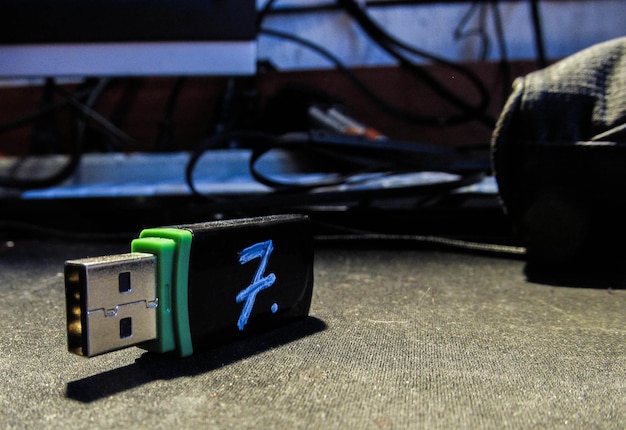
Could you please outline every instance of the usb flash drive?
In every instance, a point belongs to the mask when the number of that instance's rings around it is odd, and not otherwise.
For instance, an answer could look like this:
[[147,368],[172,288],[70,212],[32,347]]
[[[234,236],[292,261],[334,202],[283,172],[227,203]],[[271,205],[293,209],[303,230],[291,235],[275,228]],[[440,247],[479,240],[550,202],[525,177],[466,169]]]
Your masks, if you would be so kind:
[[169,353],[184,357],[212,346],[239,338],[247,334],[276,327],[290,320],[308,316],[313,286],[313,251],[311,227],[308,217],[299,215],[275,215],[263,217],[221,221],[142,230],[139,238],[132,241],[131,253],[66,261],[65,278],[68,348],[70,352],[85,356],[93,356],[135,345],[154,352]]

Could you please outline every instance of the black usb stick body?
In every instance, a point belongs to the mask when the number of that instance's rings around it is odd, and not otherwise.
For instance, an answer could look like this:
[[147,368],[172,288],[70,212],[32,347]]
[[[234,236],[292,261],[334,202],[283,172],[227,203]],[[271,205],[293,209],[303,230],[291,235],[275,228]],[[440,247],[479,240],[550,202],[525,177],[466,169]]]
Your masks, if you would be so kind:
[[205,223],[146,229],[132,242],[131,253],[69,261],[65,264],[68,346],[70,351],[85,356],[92,356],[135,345],[160,353],[172,352],[183,357],[219,344],[231,341],[259,331],[268,330],[309,314],[313,285],[313,247],[310,220],[304,215],[275,215],[264,217],[217,221]]

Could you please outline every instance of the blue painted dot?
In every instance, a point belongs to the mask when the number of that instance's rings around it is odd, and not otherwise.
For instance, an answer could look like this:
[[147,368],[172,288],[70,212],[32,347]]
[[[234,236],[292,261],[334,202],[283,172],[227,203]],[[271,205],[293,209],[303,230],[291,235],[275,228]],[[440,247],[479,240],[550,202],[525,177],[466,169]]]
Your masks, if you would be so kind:
[[272,313],[276,313],[278,310],[278,305],[277,303],[273,303],[271,307],[271,311]]

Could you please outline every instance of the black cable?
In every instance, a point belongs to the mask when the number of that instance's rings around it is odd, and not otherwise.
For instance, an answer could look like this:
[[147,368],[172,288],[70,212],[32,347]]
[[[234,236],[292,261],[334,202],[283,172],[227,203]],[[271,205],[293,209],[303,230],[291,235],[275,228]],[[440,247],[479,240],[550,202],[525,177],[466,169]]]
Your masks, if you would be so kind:
[[[338,4],[342,5],[347,13],[357,22],[367,35],[390,55],[398,61],[401,66],[411,71],[414,75],[428,84],[445,100],[461,111],[463,113],[445,118],[438,118],[440,125],[448,125],[448,123],[458,123],[476,119],[492,129],[496,121],[485,113],[490,101],[490,95],[483,81],[478,78],[471,70],[460,64],[449,61],[409,45],[392,36],[372,20],[359,4],[352,0],[337,0]],[[403,54],[402,51],[424,58],[455,71],[465,76],[478,92],[480,96],[479,103],[472,105],[447,88],[443,84],[426,72],[424,68],[416,64]]]
[[[218,134],[207,140],[197,147],[191,155],[186,167],[185,176],[186,181],[193,194],[200,197],[204,197],[195,186],[193,175],[199,159],[209,150],[226,146],[233,141],[237,141],[239,147],[252,147],[252,152],[249,163],[250,174],[260,183],[282,192],[287,191],[301,191],[323,186],[336,185],[345,181],[345,177],[317,182],[313,184],[303,184],[283,183],[273,180],[259,172],[256,165],[260,158],[270,150],[279,148],[284,149],[291,145],[293,150],[306,151],[309,139],[295,138],[293,134],[287,139],[267,133],[248,131],[233,131]],[[250,140],[254,144],[247,144]]]
[[318,191],[291,193],[272,192],[243,196],[230,197],[226,196],[216,197],[208,197],[195,190],[196,196],[201,197],[205,204],[202,209],[211,212],[243,212],[267,209],[282,211],[291,208],[298,208],[337,204],[344,205],[359,205],[363,203],[380,200],[433,195],[442,195],[476,183],[484,177],[477,174],[451,181],[432,184],[425,184],[397,187],[370,189],[366,188],[345,190],[339,190],[334,189]]
[[247,212],[253,210],[264,210],[283,211],[287,209],[311,207],[316,206],[337,204],[344,205],[360,205],[364,202],[370,202],[378,200],[446,194],[463,187],[476,183],[482,179],[483,175],[478,174],[462,177],[453,181],[431,184],[426,184],[387,188],[338,190],[334,189],[328,190],[292,193],[272,192],[246,196],[213,198],[203,195],[196,190],[193,192],[205,202],[203,209],[210,212]]
[[[39,118],[34,122],[32,132],[30,138],[30,146],[27,152],[34,155],[40,155],[57,153],[60,150],[59,145],[62,139],[58,129],[58,125],[56,115],[48,115]],[[45,110],[46,108],[54,103],[55,89],[55,83],[53,79],[46,78],[41,88],[42,96],[39,105],[39,109]]]
[[158,129],[159,132],[157,137],[156,146],[156,151],[167,151],[175,148],[175,129],[173,117],[174,115],[176,104],[179,98],[183,88],[187,81],[187,77],[182,76],[177,78],[169,95],[166,104],[163,117],[159,124]]
[[[318,188],[350,184],[354,185],[369,180],[368,176],[356,181],[357,176],[372,173],[378,173],[387,176],[391,174],[429,170],[447,170],[456,169],[455,172],[464,173],[485,170],[485,166],[455,163],[459,157],[458,153],[450,149],[407,142],[395,141],[387,139],[383,141],[317,131],[307,133],[290,133],[260,145],[255,142],[249,164],[251,175],[259,182],[282,192],[304,191]],[[329,161],[339,161],[344,167],[341,172],[335,172],[332,177],[319,181],[303,183],[299,181],[295,183],[275,180],[261,172],[256,166],[264,155],[276,149],[305,155],[307,159],[323,158],[327,166]]]
[[[12,120],[5,123],[0,124],[0,133],[7,132],[30,124],[39,119],[53,114],[63,109],[67,108],[70,102],[67,98],[61,100],[50,104],[44,107],[39,107],[33,112]],[[91,87],[87,89],[83,89],[74,94],[74,98],[77,100],[81,100],[88,96],[92,91]]]
[[340,225],[328,223],[322,223],[314,220],[315,224],[327,229],[331,229],[335,231],[330,234],[321,234],[315,235],[314,240],[319,243],[364,242],[393,242],[414,243],[452,249],[496,255],[507,255],[513,258],[523,258],[526,254],[526,248],[519,246],[506,244],[492,243],[484,241],[467,240],[441,236],[410,234],[381,233],[348,227]]
[[[88,119],[94,118],[94,107],[100,98],[102,94],[111,81],[109,78],[104,78],[97,81],[85,103],[82,104],[81,115],[77,121],[77,139],[79,139],[81,148],[85,137]],[[104,125],[106,128],[106,120]]]
[[73,175],[80,164],[83,153],[83,143],[86,127],[86,123],[92,112],[92,107],[95,103],[108,83],[108,80],[103,79],[91,90],[90,95],[86,103],[83,104],[72,96],[67,95],[67,100],[70,105],[78,103],[82,108],[78,119],[76,137],[71,141],[73,142],[67,163],[56,172],[48,177],[32,179],[26,179],[10,177],[0,177],[0,187],[10,188],[22,190],[45,188],[59,184]]
[[[296,6],[287,6],[275,7],[268,11],[266,15],[279,15],[302,14],[310,13],[329,12],[342,10],[334,1],[322,2],[312,5],[308,4]],[[379,8],[405,6],[410,6],[430,4],[451,3],[458,3],[462,0],[367,0],[359,2],[369,9]],[[484,3],[491,0],[477,0],[476,3]],[[506,0],[509,1],[519,1],[517,0]]]
[[500,67],[504,81],[502,86],[503,94],[502,93],[503,101],[506,101],[509,95],[512,79],[512,74],[507,50],[503,23],[501,13],[499,7],[498,0],[491,0],[492,5],[494,25],[498,42],[500,53]]
[[218,134],[206,140],[196,148],[191,154],[186,166],[185,173],[185,180],[193,195],[204,198],[206,197],[197,190],[193,177],[195,169],[199,160],[207,151],[221,147],[228,144],[231,140],[241,140],[254,139],[259,142],[274,142],[277,138],[273,135],[257,132],[240,131],[238,132],[230,132]]
[[[461,40],[466,39],[472,36],[476,36],[479,38],[481,47],[478,58],[483,61],[487,59],[490,48],[490,40],[486,30],[486,16],[487,8],[480,0],[473,1],[468,10],[461,19],[453,33],[455,40]],[[475,28],[465,30],[465,29],[478,9],[478,26]]]
[[413,125],[432,126],[448,126],[462,123],[468,121],[465,116],[451,117],[446,119],[436,116],[421,115],[411,111],[397,107],[386,101],[375,93],[335,56],[327,50],[309,40],[301,38],[295,35],[268,28],[262,28],[259,34],[284,39],[302,45],[324,57],[346,76],[349,81],[367,98],[385,113],[409,123]]
[[[265,148],[253,150],[249,163],[251,175],[258,182],[280,192],[298,192],[341,186],[353,187],[366,184],[372,180],[371,174],[376,174],[376,180],[400,174],[424,171],[434,171],[457,174],[468,177],[477,173],[481,174],[480,179],[482,179],[482,172],[488,171],[487,163],[461,163],[433,163],[414,161],[409,161],[410,156],[402,160],[402,153],[394,157],[379,151],[380,159],[345,154],[340,151],[335,152],[328,148],[317,148],[316,145],[311,145],[306,148],[290,148],[291,144],[274,148]],[[257,168],[257,164],[265,154],[274,149],[298,151],[299,155],[306,154],[324,155],[328,160],[337,160],[344,161],[346,165],[353,166],[354,170],[343,172],[337,172],[327,179],[305,182],[288,182],[276,180],[263,173]]]
[[[474,0],[472,4],[455,29],[454,36],[458,40],[472,36],[476,36],[480,39],[482,47],[479,56],[480,60],[487,61],[491,43],[486,28],[487,25],[486,20],[488,11],[491,6],[492,11],[494,27],[498,44],[500,59],[499,63],[501,72],[503,79],[502,88],[503,92],[502,97],[505,101],[509,95],[512,76],[506,43],[503,23],[498,0]],[[477,9],[479,10],[479,20],[477,28],[464,30]]]
[[535,42],[537,53],[537,58],[539,66],[542,68],[546,67],[548,64],[545,52],[545,48],[543,35],[542,20],[540,15],[539,6],[539,0],[531,0],[530,3],[533,26],[535,38]]
[[272,188],[276,191],[281,192],[290,192],[299,191],[301,192],[323,187],[336,186],[343,184],[357,172],[352,172],[348,174],[336,174],[331,177],[324,180],[318,180],[314,182],[301,182],[295,183],[275,180],[260,171],[257,166],[262,157],[274,149],[281,149],[287,151],[292,150],[300,153],[322,155],[329,159],[339,159],[349,165],[358,163],[357,159],[353,157],[343,157],[339,154],[335,154],[331,151],[325,151],[320,148],[316,148],[311,146],[305,147],[298,145],[294,148],[289,148],[290,145],[283,146],[279,144],[273,147],[267,146],[260,148],[255,148],[252,152],[249,162],[249,169],[252,176],[257,182]]
[[[92,106],[82,102],[73,95],[57,85],[56,90],[67,99],[69,106],[76,110],[79,114],[83,115],[85,119],[90,119],[100,126],[107,135],[119,144],[133,145],[137,143],[133,138],[129,136],[123,131],[109,120],[96,111]],[[101,83],[96,86],[96,91],[101,92],[110,83],[110,79],[106,78],[99,81]],[[101,89],[99,85],[103,85]]]
[[[389,198],[422,195],[440,195],[477,182],[483,178],[489,162],[474,164],[468,162],[465,166],[461,156],[456,165],[453,158],[438,166],[432,159],[437,155],[448,157],[455,154],[454,151],[435,147],[416,146],[412,152],[410,143],[377,142],[364,140],[361,145],[353,141],[344,142],[327,139],[325,147],[321,142],[304,133],[279,136],[263,133],[244,131],[239,131],[217,135],[206,141],[192,153],[186,167],[185,179],[193,195],[212,204],[218,211],[285,207],[297,205],[325,204],[342,201]],[[458,169],[458,179],[446,182],[395,187],[359,188],[359,183],[351,184],[348,179],[363,170],[337,173],[333,176],[314,183],[287,183],[274,180],[255,169],[255,163],[270,149],[298,150],[302,152],[327,151],[328,156],[349,157],[345,154],[353,154],[357,157],[369,156],[378,165],[388,161],[397,162],[404,154],[406,167],[391,163],[392,173],[416,172],[421,170],[436,171],[440,168],[444,171]],[[206,196],[197,189],[193,176],[198,162],[204,153],[213,148],[218,148],[231,141],[238,141],[239,146],[251,148],[250,170],[254,179],[275,189],[259,197],[248,197],[230,198],[223,196]],[[368,148],[369,144],[382,146]],[[355,158],[357,166],[363,163]],[[401,154],[394,154],[394,149]],[[416,161],[410,162],[417,155]],[[421,154],[423,161],[418,160]]]
[[257,29],[261,28],[263,22],[272,9],[276,1],[277,0],[267,0],[267,1],[263,7],[257,11],[256,24]]

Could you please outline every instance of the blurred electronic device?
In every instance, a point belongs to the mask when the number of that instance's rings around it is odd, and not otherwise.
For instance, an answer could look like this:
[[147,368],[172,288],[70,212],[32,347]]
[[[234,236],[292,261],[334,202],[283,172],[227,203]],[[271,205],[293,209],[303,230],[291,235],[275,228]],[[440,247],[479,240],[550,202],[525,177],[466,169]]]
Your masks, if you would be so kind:
[[123,76],[239,75],[254,74],[256,67],[256,5],[254,0],[4,0],[0,6],[0,77]]

